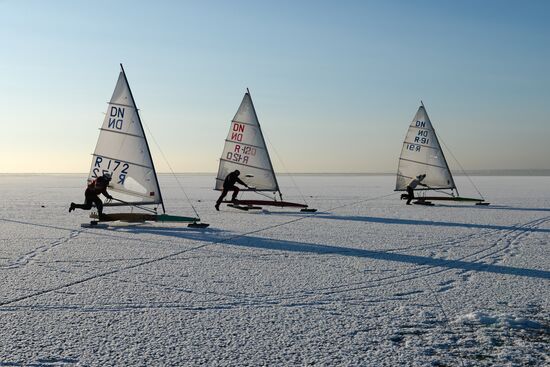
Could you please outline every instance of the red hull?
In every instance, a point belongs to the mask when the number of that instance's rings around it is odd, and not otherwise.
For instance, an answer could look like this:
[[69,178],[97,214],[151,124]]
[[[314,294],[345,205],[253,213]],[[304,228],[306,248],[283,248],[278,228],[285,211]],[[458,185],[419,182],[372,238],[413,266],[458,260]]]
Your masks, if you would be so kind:
[[242,206],[267,206],[284,207],[288,207],[307,208],[308,205],[290,202],[282,201],[259,200],[238,200],[234,202],[232,201],[223,201],[223,203],[234,204]]

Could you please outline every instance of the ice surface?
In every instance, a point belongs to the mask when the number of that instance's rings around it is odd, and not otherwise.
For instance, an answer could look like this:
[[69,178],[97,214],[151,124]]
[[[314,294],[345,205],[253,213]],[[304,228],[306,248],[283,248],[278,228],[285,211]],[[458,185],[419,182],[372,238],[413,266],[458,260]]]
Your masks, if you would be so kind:
[[[284,208],[245,213],[225,207],[217,213],[213,206],[218,193],[212,190],[215,175],[183,175],[178,178],[203,219],[212,226],[202,231],[172,224],[115,224],[105,229],[80,227],[89,220],[85,211],[67,212],[70,201],[82,201],[86,175],[0,175],[3,198],[0,220],[0,365],[238,365],[487,366],[548,365],[550,283],[550,177],[475,177],[475,181],[492,205],[488,207],[442,203],[432,207],[406,206],[393,191],[394,176],[297,176],[293,177],[311,206],[320,210],[314,215]],[[159,176],[168,214],[190,215],[194,214],[173,176]],[[279,180],[287,201],[302,201],[290,178],[281,176]],[[455,178],[463,196],[475,195],[465,177]]]

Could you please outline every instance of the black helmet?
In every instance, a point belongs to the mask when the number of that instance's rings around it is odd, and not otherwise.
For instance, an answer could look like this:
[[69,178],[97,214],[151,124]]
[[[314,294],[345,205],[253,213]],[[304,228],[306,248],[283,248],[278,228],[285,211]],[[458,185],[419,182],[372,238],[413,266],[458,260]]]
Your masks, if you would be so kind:
[[235,174],[240,175],[240,171],[239,170],[235,170],[234,173],[237,173]]
[[108,173],[104,173],[103,175],[103,179],[104,178],[110,181],[112,179],[112,175],[111,174],[107,172]]

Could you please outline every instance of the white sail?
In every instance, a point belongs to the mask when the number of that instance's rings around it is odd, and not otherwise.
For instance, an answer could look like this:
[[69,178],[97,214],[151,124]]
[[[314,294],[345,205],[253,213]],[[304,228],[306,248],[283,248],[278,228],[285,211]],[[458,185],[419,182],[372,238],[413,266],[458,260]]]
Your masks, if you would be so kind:
[[[455,189],[455,184],[437,137],[430,120],[423,105],[418,110],[409,128],[404,141],[398,167],[396,186],[396,190],[406,190],[407,185],[417,176],[424,173],[426,176],[422,183],[428,186],[429,189]],[[419,185],[416,189],[422,189]]]
[[105,173],[109,173],[113,176],[109,186],[110,191],[116,192],[114,196],[131,204],[162,204],[162,199],[151,155],[139,115],[124,70],[121,70],[114,92],[110,101],[93,156],[92,163],[88,179],[89,182]]
[[223,189],[223,183],[226,176],[232,171],[237,170],[241,171],[240,179],[258,191],[269,191],[274,192],[279,191],[279,188],[258,119],[249,92],[246,92],[238,110],[232,121],[220,161],[219,168],[217,176],[215,189],[219,190]]

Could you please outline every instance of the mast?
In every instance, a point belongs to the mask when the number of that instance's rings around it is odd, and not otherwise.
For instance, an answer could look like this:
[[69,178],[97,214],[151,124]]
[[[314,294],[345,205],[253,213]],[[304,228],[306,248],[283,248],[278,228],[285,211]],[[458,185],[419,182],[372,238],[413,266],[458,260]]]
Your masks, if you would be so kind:
[[[454,181],[454,178],[450,169],[447,161],[440,144],[439,144],[439,140],[437,136],[437,134],[435,130],[435,128],[432,123],[431,125],[432,129],[437,141],[441,149],[442,156],[446,166],[448,170],[452,180],[454,188],[454,190],[456,190],[458,197],[459,195],[459,194],[458,190]],[[421,105],[422,107],[425,111],[426,115],[430,121],[427,111],[421,99]]]
[[261,138],[263,143],[266,148],[266,152],[270,166],[271,171],[273,172],[273,176],[281,199],[282,201],[282,194],[280,190],[275,172],[273,168],[272,162],[269,154],[269,150],[267,149],[267,145],[265,141],[258,117],[252,100],[251,95],[248,88],[247,89],[247,93],[249,96],[252,107],[253,112],[257,122],[258,122],[258,130],[259,128]]
[[165,209],[159,182],[156,171],[147,139],[143,126],[139,112],[128,81],[123,67],[122,63],[120,63],[121,70],[123,75],[131,97],[140,125],[148,152],[157,186],[161,203],[163,213],[165,213]]

